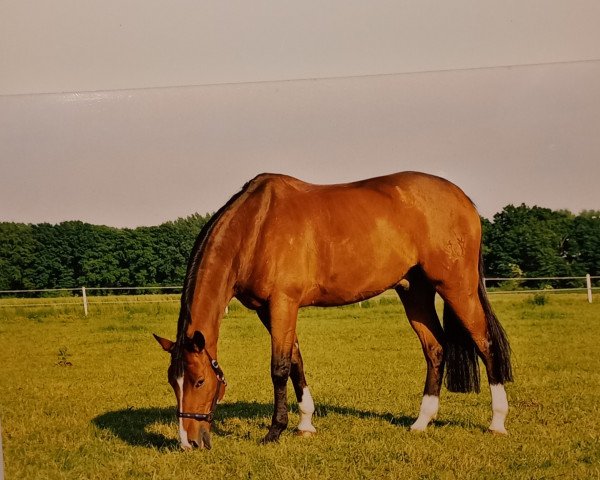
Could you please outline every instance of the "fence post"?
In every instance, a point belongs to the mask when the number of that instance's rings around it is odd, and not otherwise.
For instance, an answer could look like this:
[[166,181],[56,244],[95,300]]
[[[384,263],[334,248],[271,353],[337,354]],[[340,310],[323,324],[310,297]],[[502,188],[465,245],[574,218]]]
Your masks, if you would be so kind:
[[84,287],[82,287],[82,295],[84,311],[84,314],[87,318],[88,314],[88,305],[86,292],[86,288]]
[[586,275],[586,280],[587,294],[588,302],[591,303],[592,303],[592,291],[591,278],[589,273],[587,274]]

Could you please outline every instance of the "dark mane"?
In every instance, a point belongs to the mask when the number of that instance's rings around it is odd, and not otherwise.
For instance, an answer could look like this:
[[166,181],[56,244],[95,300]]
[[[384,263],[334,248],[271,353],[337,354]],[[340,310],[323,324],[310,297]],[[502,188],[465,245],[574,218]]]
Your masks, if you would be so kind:
[[177,330],[176,345],[172,355],[172,361],[175,366],[177,377],[181,376],[183,372],[183,359],[182,355],[186,338],[186,331],[191,321],[191,307],[194,296],[197,273],[205,251],[206,244],[215,225],[219,219],[244,192],[252,181],[252,180],[244,185],[241,190],[232,196],[208,221],[202,228],[195,242],[189,257],[186,274],[183,285],[183,289],[181,297],[181,304]]

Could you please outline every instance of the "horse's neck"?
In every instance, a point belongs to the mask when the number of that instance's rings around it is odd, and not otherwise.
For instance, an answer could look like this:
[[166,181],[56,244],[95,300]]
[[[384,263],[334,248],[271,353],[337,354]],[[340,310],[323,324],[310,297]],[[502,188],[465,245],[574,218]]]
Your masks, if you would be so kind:
[[[255,230],[257,222],[250,222],[249,226],[240,221],[240,218],[253,218],[253,204],[248,205],[244,202],[246,197],[243,193],[224,211],[217,217],[216,222],[209,233],[195,280],[195,287],[191,309],[191,323],[187,330],[188,335],[193,334],[194,330],[199,330],[205,335],[207,351],[216,358],[217,345],[220,325],[227,306],[234,295],[236,284],[243,273],[240,269],[240,259],[249,246],[246,240],[257,236]],[[231,224],[232,219],[237,219],[235,226]],[[240,214],[240,207],[244,213]]]
[[192,336],[195,330],[201,331],[206,339],[206,349],[215,359],[217,355],[217,346],[221,321],[225,313],[226,308],[234,294],[235,277],[232,266],[232,259],[215,254],[204,259],[196,277],[194,293],[190,311],[191,315],[191,321],[187,331],[187,336]]

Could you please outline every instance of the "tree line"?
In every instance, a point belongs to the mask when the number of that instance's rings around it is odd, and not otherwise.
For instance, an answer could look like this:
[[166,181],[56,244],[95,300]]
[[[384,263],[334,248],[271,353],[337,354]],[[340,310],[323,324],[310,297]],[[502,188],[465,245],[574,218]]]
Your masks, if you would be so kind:
[[[600,211],[584,211],[577,215],[565,210],[556,211],[536,206],[530,207],[523,204],[519,206],[508,205],[491,220],[482,219],[483,231],[483,253],[487,277],[560,277],[569,276],[600,275]],[[539,282],[527,285],[541,286]]]
[[121,228],[93,225],[78,221],[69,221],[54,225],[46,223],[38,224],[0,223],[0,290],[49,289],[80,287],[120,287],[181,286],[186,271],[187,261],[197,235],[211,216],[196,214],[154,227]]
[[[197,235],[210,216],[196,214],[154,227],[121,228],[93,225],[78,221],[70,221],[57,224],[27,224],[7,222],[0,223],[0,290],[19,290],[88,287],[137,287],[182,285],[186,270],[187,261]],[[483,252],[487,277],[531,277],[600,275],[600,211],[584,211],[577,215],[565,210],[554,211],[549,208],[508,205],[491,220],[482,218],[483,232]]]

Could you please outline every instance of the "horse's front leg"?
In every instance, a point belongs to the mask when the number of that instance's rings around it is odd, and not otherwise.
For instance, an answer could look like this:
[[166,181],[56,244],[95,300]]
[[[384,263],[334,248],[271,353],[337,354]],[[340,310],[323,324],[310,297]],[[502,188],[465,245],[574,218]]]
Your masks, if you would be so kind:
[[303,362],[297,337],[294,342],[290,375],[298,403],[300,414],[300,421],[298,425],[298,433],[302,436],[309,436],[317,432],[312,423],[312,417],[315,410],[314,403],[304,375]]
[[287,382],[291,369],[293,348],[296,336],[296,328],[298,305],[286,297],[272,299],[269,306],[271,325],[271,344],[272,348],[271,365],[271,374],[274,390],[274,412],[271,425],[267,434],[262,442],[273,442],[278,440],[282,431],[286,429],[288,424],[287,389]]
[[[301,436],[309,436],[317,432],[312,423],[312,417],[315,410],[314,403],[308,386],[305,377],[302,356],[300,350],[298,338],[296,334],[293,346],[290,371],[290,377],[298,403],[300,414],[300,421],[297,428],[298,432]],[[269,308],[260,308],[257,312],[261,322],[271,334],[271,322]]]

